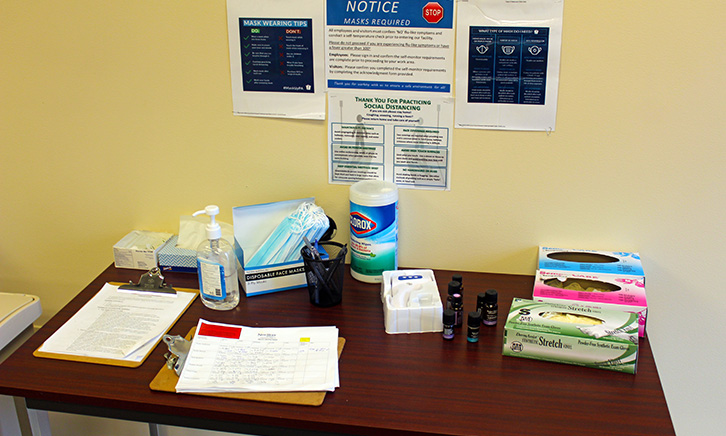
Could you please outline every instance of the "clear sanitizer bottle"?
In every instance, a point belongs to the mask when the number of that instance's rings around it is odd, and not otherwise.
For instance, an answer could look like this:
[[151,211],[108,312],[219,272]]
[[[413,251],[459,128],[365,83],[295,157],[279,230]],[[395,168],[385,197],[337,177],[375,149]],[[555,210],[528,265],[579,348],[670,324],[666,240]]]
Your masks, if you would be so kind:
[[207,241],[201,242],[197,249],[197,264],[201,299],[204,305],[215,310],[232,310],[238,305],[240,298],[239,285],[237,271],[237,260],[232,246],[221,237],[221,227],[215,220],[215,216],[219,214],[219,206],[211,205],[202,210],[195,212],[193,216],[204,214],[210,215],[210,222],[206,227]]

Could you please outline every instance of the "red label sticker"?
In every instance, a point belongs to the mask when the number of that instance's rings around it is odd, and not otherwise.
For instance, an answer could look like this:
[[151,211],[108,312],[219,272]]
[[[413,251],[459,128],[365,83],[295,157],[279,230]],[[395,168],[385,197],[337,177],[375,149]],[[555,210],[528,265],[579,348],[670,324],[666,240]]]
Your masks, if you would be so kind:
[[235,339],[239,339],[241,332],[241,327],[217,325],[202,323],[199,330],[197,334],[206,336]]

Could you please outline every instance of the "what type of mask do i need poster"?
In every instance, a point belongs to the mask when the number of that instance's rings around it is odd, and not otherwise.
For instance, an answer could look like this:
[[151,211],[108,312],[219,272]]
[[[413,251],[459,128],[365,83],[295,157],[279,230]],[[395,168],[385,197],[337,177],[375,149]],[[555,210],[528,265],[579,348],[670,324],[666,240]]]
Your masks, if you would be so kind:
[[457,26],[457,64],[456,71],[457,89],[455,126],[461,128],[553,131],[555,127],[562,27],[563,0],[525,0],[514,3],[501,0],[473,0],[458,3]]

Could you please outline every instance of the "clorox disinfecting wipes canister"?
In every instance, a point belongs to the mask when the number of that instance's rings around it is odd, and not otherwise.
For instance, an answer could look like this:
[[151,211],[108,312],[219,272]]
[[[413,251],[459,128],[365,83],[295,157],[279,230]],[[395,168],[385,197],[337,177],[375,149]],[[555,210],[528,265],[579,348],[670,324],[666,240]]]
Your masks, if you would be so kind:
[[383,271],[397,270],[398,216],[398,189],[394,183],[378,180],[365,180],[353,184],[350,189],[350,227],[351,273],[354,279],[370,283],[381,283]]

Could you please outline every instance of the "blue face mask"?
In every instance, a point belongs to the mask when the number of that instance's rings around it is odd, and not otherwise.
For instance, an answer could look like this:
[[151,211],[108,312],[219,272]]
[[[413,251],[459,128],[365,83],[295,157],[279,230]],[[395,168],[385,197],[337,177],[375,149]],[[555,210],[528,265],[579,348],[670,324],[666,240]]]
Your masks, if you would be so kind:
[[329,227],[329,221],[322,208],[312,203],[304,202],[296,210],[281,222],[253,256],[246,263],[245,267],[257,267],[301,260],[300,250],[304,244],[304,237],[311,241],[317,241]]

